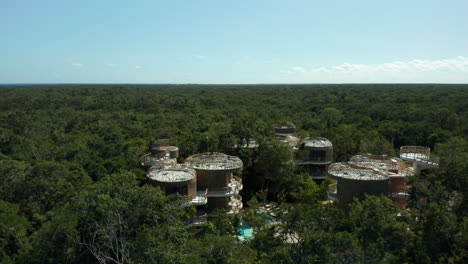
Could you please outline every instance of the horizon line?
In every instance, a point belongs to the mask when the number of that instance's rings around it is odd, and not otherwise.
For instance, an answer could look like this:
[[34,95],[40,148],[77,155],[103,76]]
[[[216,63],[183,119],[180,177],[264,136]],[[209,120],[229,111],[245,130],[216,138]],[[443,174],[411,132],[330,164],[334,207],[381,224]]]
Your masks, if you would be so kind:
[[83,83],[69,83],[63,82],[65,83],[0,83],[0,86],[7,86],[11,85],[14,86],[18,86],[51,85],[352,85],[356,84],[363,85],[385,85],[390,84],[413,85],[419,85],[423,84],[428,85],[428,84],[451,85],[468,85],[468,83],[449,83],[439,82],[441,83],[433,82],[427,82],[411,83],[397,82],[393,83],[389,82],[363,83],[356,82],[330,83],[101,83],[97,82]]

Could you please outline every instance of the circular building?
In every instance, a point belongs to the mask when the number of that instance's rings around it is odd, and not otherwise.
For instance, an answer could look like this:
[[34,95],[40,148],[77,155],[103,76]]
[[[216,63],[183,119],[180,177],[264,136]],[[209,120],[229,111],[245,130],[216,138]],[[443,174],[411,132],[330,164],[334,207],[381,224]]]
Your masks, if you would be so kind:
[[400,209],[405,209],[407,205],[407,200],[409,196],[408,192],[409,188],[406,184],[407,180],[407,177],[414,175],[414,171],[412,167],[407,167],[405,163],[402,159],[394,157],[390,157],[386,155],[376,155],[369,154],[365,155],[358,155],[354,156],[350,159],[350,163],[354,164],[371,169],[378,170],[386,174],[389,178],[389,197],[398,205]]
[[276,127],[275,129],[275,133],[278,134],[292,134],[296,133],[296,125],[289,121],[287,121],[285,125],[280,127]]
[[161,169],[157,166],[153,166],[148,170],[147,175],[149,182],[160,187],[166,194],[178,194],[182,196],[191,196],[196,195],[197,190],[196,177],[196,170],[186,167],[176,166],[173,168],[167,168]]
[[292,122],[288,121],[285,125],[280,127],[276,127],[275,130],[276,138],[277,140],[286,144],[291,148],[295,148],[298,143],[299,143],[300,139],[295,133],[296,133],[296,127]]
[[389,177],[384,173],[377,169],[371,169],[351,163],[334,163],[329,167],[328,172],[330,177],[337,180],[336,196],[340,203],[339,204],[340,207],[346,209],[353,200],[354,198],[363,199],[365,194],[372,195],[388,195]]
[[185,197],[189,200],[188,204],[197,205],[203,205],[207,203],[206,191],[198,191],[197,187],[196,170],[176,164],[169,168],[161,168],[156,165],[150,168],[147,173],[148,181],[152,184],[160,187],[163,192],[168,195],[172,195],[178,197]]
[[174,146],[166,145],[168,146],[162,146],[153,144],[151,147],[151,153],[154,157],[161,158],[165,158],[165,157],[169,158],[174,159],[178,157],[178,151],[179,151],[178,147]]
[[[243,165],[242,161],[237,157],[215,152],[208,152],[190,156],[184,161],[188,166],[196,170],[197,180],[197,188],[202,190],[207,189],[208,203],[209,209],[223,208],[230,209],[229,211],[234,212],[242,207],[239,208],[240,201],[234,203],[232,199],[242,199],[238,195],[243,186],[241,178],[232,174],[236,171],[242,169]],[[238,208],[235,210],[229,206],[235,203]]]
[[295,162],[297,166],[301,167],[303,171],[309,173],[313,179],[323,179],[327,177],[327,171],[329,166],[332,162],[333,156],[333,144],[328,139],[321,137],[307,137],[302,139],[297,150],[295,154]]
[[178,158],[179,151],[178,147],[169,145],[169,139],[161,139],[154,142],[153,143],[150,148],[150,153],[146,154],[142,157],[142,166],[148,167],[159,163],[161,167],[164,167],[165,163],[177,163],[176,159]]

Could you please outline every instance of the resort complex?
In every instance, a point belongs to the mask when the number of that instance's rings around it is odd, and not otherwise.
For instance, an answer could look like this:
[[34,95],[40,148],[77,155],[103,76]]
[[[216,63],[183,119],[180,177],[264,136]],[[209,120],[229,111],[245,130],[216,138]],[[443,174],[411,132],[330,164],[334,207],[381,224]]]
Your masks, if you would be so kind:
[[196,216],[195,214],[188,225],[195,226],[205,223],[208,215],[218,209],[222,209],[226,210],[228,214],[238,213],[243,206],[242,199],[238,192],[243,188],[241,178],[234,175],[234,172],[241,170],[243,166],[242,161],[237,157],[227,155],[222,153],[210,152],[193,155],[185,159],[185,163],[177,164],[178,148],[170,145],[168,140],[158,140],[151,145],[151,153],[146,154],[142,160],[142,166],[149,166],[147,173],[148,182],[152,185],[157,186],[167,195],[177,198],[183,198],[187,199],[187,205],[197,206]]
[[254,85],[150,84],[45,84],[35,85],[4,86],[0,91],[0,218],[0,263],[168,263],[191,264],[362,263],[468,263],[468,187],[468,85],[410,84],[345,84],[341,85],[303,84]]
[[[432,156],[429,148],[416,146],[401,146],[399,157],[369,154],[352,156],[349,161],[333,163],[333,145],[331,141],[322,137],[306,137],[301,139],[296,133],[296,126],[291,122],[287,122],[285,126],[275,128],[275,139],[291,148],[293,155],[291,159],[296,166],[298,172],[307,174],[319,184],[328,177],[336,182],[328,186],[328,202],[337,202],[340,208],[345,209],[356,199],[363,199],[366,195],[387,196],[401,209],[407,209],[409,194],[408,177],[418,174],[420,170],[439,167],[439,158]],[[197,209],[187,226],[196,226],[206,223],[207,217],[216,210],[223,210],[229,214],[237,214],[242,210],[243,204],[240,192],[243,188],[242,178],[235,174],[242,170],[243,164],[240,158],[217,152],[209,152],[188,156],[183,163],[177,163],[178,147],[170,145],[168,139],[162,139],[154,142],[151,146],[151,152],[142,157],[142,166],[149,167],[147,171],[148,183],[154,186],[158,186],[165,194],[173,197],[186,199],[185,205],[193,205]],[[258,143],[251,138],[238,147],[245,148],[258,148]]]

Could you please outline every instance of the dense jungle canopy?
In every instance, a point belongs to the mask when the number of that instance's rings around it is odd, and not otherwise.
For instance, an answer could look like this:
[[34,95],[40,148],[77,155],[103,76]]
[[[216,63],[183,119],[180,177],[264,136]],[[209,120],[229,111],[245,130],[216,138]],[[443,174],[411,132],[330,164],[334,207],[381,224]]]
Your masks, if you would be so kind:
[[[468,263],[468,85],[409,84],[267,85],[74,85],[0,86],[0,263]],[[300,136],[322,136],[334,143],[334,161],[347,161],[351,156],[361,153],[397,155],[400,145],[417,145],[430,147],[441,159],[440,169],[426,170],[411,179],[410,209],[401,211],[386,197],[368,196],[365,200],[353,202],[348,211],[342,211],[332,204],[322,203],[328,181],[318,184],[296,170],[288,159],[288,149],[274,141],[274,128],[288,121],[294,122]],[[254,226],[255,237],[245,242],[239,242],[236,235],[240,217],[218,212],[207,224],[195,231],[186,230],[184,223],[188,217],[188,209],[162,194],[159,189],[146,184],[145,169],[140,166],[140,157],[147,152],[152,141],[168,137],[180,150],[180,161],[192,154],[209,151],[216,151],[238,156],[243,160],[244,204],[251,208],[240,215]],[[253,210],[267,200],[276,202],[285,213],[279,225],[269,225],[254,215]],[[233,147],[248,138],[254,138],[261,145],[256,149],[241,149]],[[284,238],[295,235],[294,244]]]

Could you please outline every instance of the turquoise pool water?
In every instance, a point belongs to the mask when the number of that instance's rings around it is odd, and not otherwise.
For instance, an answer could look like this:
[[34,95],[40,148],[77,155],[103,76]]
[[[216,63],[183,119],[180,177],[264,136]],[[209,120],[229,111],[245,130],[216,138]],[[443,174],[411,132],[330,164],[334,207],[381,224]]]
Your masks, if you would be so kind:
[[251,238],[253,235],[253,228],[249,225],[247,221],[244,220],[241,227],[240,227],[239,231],[240,237],[244,238]]
[[[254,237],[253,236],[253,229],[246,220],[243,220],[242,225],[239,229],[239,239],[243,241],[243,240]],[[271,216],[267,218],[264,218],[267,223],[277,222],[279,220],[275,217]],[[261,214],[257,214],[258,217],[262,217]]]

